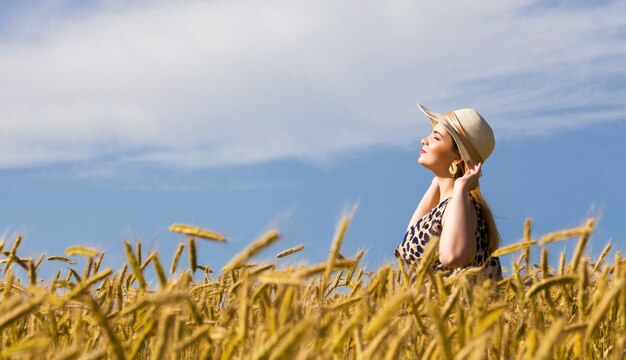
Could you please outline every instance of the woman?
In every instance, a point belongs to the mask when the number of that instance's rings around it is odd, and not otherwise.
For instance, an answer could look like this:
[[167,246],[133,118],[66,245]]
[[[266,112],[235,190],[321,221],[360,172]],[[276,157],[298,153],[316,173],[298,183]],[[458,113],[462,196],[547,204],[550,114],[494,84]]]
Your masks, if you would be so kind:
[[465,267],[474,266],[482,266],[484,275],[497,281],[503,277],[499,259],[489,255],[499,246],[500,238],[492,214],[479,189],[479,180],[482,164],[491,154],[495,146],[495,141],[492,129],[480,114],[475,109],[462,109],[444,114],[439,114],[431,111],[422,105],[417,104],[418,108],[428,116],[433,126],[431,134],[421,140],[422,147],[418,163],[431,171],[435,175],[429,188],[424,195],[410,221],[403,242],[397,247],[395,254],[409,264],[418,261],[428,242],[435,237],[439,237],[439,258],[435,262],[434,268],[455,272]]

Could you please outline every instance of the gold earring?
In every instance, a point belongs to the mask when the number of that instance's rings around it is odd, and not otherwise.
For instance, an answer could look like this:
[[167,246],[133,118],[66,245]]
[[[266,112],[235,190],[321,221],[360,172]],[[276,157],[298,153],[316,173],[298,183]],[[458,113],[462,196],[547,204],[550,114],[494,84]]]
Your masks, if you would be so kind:
[[449,172],[453,177],[456,176],[458,169],[456,163],[453,162],[450,166],[449,168]]

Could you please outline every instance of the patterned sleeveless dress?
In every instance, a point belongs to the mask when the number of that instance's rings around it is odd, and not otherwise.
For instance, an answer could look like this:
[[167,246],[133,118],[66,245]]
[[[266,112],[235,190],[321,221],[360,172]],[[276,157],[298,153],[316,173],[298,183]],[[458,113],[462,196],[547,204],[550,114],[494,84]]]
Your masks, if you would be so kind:
[[[451,196],[441,202],[421,218],[415,223],[410,225],[401,244],[395,249],[395,256],[403,259],[405,263],[411,264],[419,260],[430,240],[435,237],[440,236],[442,229],[441,220],[446,207],[451,198]],[[475,232],[475,236],[477,243],[477,251],[474,260],[469,264],[457,269],[453,269],[446,267],[436,258],[433,266],[433,270],[443,270],[447,272],[452,272],[452,276],[461,268],[483,266],[483,274],[487,277],[497,281],[502,280],[502,271],[500,261],[498,257],[491,257],[488,248],[487,223],[484,210],[470,195],[470,198],[476,211],[477,219],[477,227]]]

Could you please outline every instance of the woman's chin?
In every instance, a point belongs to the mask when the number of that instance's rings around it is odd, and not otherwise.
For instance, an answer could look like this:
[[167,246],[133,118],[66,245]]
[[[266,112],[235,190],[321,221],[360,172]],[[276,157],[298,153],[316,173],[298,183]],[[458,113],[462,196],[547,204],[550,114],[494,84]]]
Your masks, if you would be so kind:
[[417,163],[426,169],[434,172],[433,167],[429,164],[425,162],[420,158]]

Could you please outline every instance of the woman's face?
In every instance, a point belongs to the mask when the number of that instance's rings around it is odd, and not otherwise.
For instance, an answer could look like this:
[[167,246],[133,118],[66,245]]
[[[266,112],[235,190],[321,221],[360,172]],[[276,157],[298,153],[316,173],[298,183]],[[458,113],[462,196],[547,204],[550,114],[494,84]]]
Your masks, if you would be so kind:
[[454,151],[454,141],[452,137],[443,125],[437,123],[432,129],[431,134],[421,140],[422,147],[419,159],[419,164],[432,171],[438,176],[449,176],[448,168],[455,160],[460,160],[460,156]]

